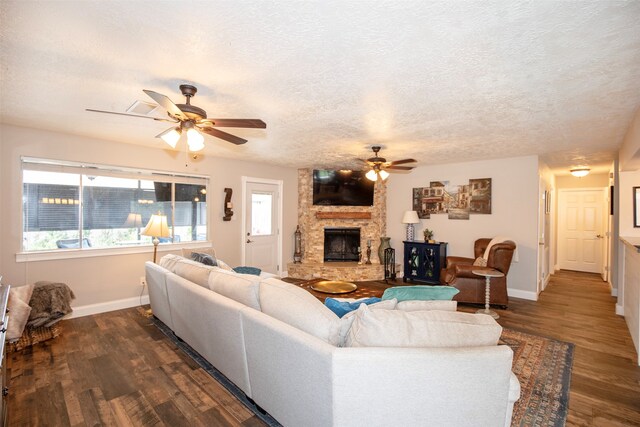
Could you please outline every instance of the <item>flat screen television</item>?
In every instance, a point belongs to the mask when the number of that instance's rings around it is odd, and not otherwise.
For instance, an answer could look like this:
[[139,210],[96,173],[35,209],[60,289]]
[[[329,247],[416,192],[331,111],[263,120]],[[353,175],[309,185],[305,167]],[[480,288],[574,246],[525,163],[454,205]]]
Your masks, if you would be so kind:
[[313,170],[313,204],[318,205],[341,206],[372,206],[374,201],[374,182],[366,178],[364,172],[360,171]]

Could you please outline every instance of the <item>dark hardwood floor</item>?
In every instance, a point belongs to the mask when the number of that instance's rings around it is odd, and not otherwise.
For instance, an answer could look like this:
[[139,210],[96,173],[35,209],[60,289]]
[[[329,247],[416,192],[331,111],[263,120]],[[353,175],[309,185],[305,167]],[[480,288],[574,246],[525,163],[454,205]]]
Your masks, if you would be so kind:
[[[64,321],[61,337],[7,356],[10,384],[9,405],[9,426],[156,425],[179,426],[258,426],[263,424],[192,361],[182,353],[135,308]],[[567,426],[640,426],[640,368],[635,364],[636,354],[623,318],[614,314],[615,298],[610,296],[607,286],[597,275],[561,271],[556,274],[538,302],[511,299],[508,310],[496,310],[501,316],[499,322],[506,327],[576,343],[570,395],[570,409]],[[460,305],[460,310],[471,311],[477,307]]]

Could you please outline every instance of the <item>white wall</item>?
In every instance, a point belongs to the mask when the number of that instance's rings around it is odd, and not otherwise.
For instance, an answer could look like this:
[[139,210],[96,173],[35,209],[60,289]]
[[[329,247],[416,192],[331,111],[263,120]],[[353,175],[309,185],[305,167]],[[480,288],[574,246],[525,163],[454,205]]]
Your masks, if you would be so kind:
[[508,277],[508,291],[511,296],[533,299],[537,299],[536,288],[538,241],[538,199],[539,193],[538,160],[536,156],[529,156],[506,159],[418,167],[409,174],[394,174],[389,178],[387,196],[387,232],[396,251],[397,260],[403,259],[402,241],[405,237],[405,225],[400,222],[404,211],[412,209],[412,188],[428,186],[431,181],[449,181],[453,184],[464,184],[474,178],[492,178],[492,215],[471,215],[469,220],[449,220],[446,214],[432,215],[430,219],[423,219],[416,227],[416,236],[422,236],[422,229],[427,228],[435,230],[435,240],[448,242],[448,255],[473,257],[473,242],[481,237],[507,236],[516,241],[518,261],[512,264]]
[[[1,125],[0,130],[0,194],[2,217],[0,224],[0,275],[4,275],[3,282],[18,285],[43,280],[61,281],[68,284],[76,294],[75,307],[138,298],[140,294],[139,277],[144,275],[144,262],[152,258],[151,249],[146,253],[127,254],[58,260],[16,262],[15,256],[21,249],[21,181],[20,156],[26,156],[98,163],[102,164],[206,175],[210,177],[209,194],[209,235],[219,257],[234,267],[241,263],[241,175],[284,181],[283,198],[283,263],[292,262],[293,236],[297,222],[297,173],[295,169],[270,166],[258,163],[216,158],[211,155],[185,166],[185,153],[171,153],[161,148],[160,140],[157,149],[13,126]],[[225,186],[233,189],[234,216],[230,222],[222,221]],[[210,141],[211,144],[227,144],[222,141]],[[160,256],[167,252],[158,252]]]
[[627,237],[640,237],[640,228],[635,228],[633,225],[633,187],[635,186],[640,187],[640,171],[620,172],[619,179],[620,186],[619,198],[620,196],[619,203],[620,210],[619,217],[619,235]]
[[626,133],[621,147],[619,151],[619,163],[621,171],[632,171],[640,169],[640,106],[636,111],[633,119]]

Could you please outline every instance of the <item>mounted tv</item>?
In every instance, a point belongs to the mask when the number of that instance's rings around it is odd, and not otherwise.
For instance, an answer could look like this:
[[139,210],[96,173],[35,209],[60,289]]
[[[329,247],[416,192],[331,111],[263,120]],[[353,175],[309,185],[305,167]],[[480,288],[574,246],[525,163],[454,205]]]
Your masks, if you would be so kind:
[[374,201],[374,182],[367,179],[362,171],[337,170],[313,170],[313,205],[346,206],[372,206]]

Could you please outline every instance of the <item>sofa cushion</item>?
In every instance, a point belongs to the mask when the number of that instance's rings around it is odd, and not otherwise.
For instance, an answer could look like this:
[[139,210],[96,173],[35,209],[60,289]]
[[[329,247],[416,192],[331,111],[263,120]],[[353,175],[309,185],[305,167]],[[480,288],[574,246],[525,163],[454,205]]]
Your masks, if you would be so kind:
[[464,347],[496,345],[503,329],[492,317],[485,315],[457,312],[441,311],[419,311],[407,312],[399,310],[371,310],[365,305],[361,305],[355,313],[353,323],[346,338],[345,345],[353,347]]
[[431,310],[452,311],[456,312],[457,306],[457,301],[435,300],[409,300],[405,301],[402,301],[397,304],[396,309],[404,311],[427,311]]
[[395,298],[399,301],[412,300],[451,300],[460,290],[450,286],[439,286],[417,285],[415,286],[399,286],[386,289],[383,294],[382,298],[383,300]]
[[208,280],[210,272],[218,267],[208,266],[195,261],[186,259],[180,256],[168,254],[163,257],[160,261],[160,265],[175,274],[183,278],[206,288],[209,288]]
[[260,311],[260,305],[258,296],[259,288],[260,278],[254,275],[242,274],[227,271],[222,269],[217,268],[210,273],[208,285],[211,290],[233,300]]
[[[346,339],[350,329],[353,323],[357,310],[354,310],[344,315],[341,319],[340,331],[339,336],[339,346],[344,347],[346,343]],[[371,310],[394,310],[397,306],[397,300],[393,299],[380,301],[367,306]]]
[[341,320],[310,293],[297,286],[287,283],[275,278],[268,278],[260,282],[259,300],[262,312],[314,336],[332,345],[338,345]]
[[166,255],[165,255],[160,259],[158,264],[162,267],[172,272],[173,272],[176,263],[180,260],[186,259],[183,257],[178,255],[172,254],[168,254]]

